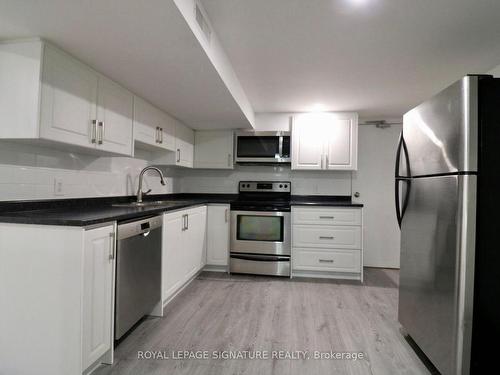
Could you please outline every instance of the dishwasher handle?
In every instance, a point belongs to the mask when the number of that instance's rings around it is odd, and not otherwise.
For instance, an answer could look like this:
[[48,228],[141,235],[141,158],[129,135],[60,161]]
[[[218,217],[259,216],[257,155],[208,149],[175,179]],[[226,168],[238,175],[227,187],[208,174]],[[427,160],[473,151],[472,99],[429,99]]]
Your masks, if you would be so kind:
[[153,230],[162,227],[163,221],[162,215],[157,216],[145,218],[117,225],[117,240],[121,240],[132,237],[140,235],[145,237]]

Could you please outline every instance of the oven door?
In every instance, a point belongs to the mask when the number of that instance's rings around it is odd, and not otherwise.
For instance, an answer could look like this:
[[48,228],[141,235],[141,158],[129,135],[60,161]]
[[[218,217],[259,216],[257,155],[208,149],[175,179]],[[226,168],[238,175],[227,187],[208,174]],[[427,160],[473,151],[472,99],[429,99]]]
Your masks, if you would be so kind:
[[291,225],[290,212],[246,211],[231,211],[231,228],[230,249],[231,253],[257,254],[274,255],[291,255]]

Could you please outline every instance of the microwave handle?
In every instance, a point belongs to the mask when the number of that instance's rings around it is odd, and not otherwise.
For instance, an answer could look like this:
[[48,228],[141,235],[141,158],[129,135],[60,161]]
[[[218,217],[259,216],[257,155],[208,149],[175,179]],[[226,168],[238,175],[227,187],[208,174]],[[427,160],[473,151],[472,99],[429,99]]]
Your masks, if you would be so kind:
[[279,136],[279,147],[278,151],[280,158],[282,157],[283,153],[283,136],[281,136],[283,135]]

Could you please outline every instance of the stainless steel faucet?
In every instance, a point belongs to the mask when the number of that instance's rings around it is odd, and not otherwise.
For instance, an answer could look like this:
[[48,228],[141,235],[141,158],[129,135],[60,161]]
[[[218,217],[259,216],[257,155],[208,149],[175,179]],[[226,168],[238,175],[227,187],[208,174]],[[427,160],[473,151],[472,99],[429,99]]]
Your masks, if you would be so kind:
[[139,182],[137,194],[137,203],[142,203],[142,202],[143,195],[145,195],[152,191],[151,190],[151,189],[145,192],[142,191],[143,177],[146,171],[151,170],[152,170],[156,171],[159,175],[161,180],[160,181],[163,186],[166,185],[163,174],[160,169],[156,167],[150,166],[144,168],[141,172],[139,176]]

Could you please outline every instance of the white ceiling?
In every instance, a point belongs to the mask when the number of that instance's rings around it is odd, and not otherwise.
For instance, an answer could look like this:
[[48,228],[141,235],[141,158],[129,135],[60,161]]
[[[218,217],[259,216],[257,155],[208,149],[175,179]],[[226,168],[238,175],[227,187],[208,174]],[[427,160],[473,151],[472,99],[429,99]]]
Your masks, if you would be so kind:
[[0,40],[40,36],[63,49],[194,128],[231,128],[250,127],[250,123],[231,94],[176,6],[172,0],[37,0],[0,0]]
[[248,97],[256,112],[290,112],[311,110],[318,103],[323,104],[318,109],[357,111],[364,117],[398,117],[426,98],[467,73],[484,73],[500,63],[500,1],[495,0],[201,0]]

